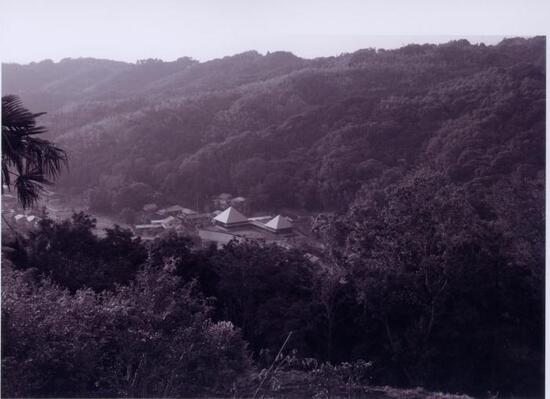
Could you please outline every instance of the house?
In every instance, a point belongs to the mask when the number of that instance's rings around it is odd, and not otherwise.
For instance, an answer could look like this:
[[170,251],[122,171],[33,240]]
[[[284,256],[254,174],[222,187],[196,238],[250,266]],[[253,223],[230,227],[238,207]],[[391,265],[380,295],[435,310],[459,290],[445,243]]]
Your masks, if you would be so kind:
[[231,206],[216,216],[213,220],[215,224],[225,227],[234,227],[249,224],[248,219],[236,209]]
[[279,234],[291,233],[293,228],[292,224],[287,218],[280,215],[278,215],[265,224],[265,228],[272,232]]

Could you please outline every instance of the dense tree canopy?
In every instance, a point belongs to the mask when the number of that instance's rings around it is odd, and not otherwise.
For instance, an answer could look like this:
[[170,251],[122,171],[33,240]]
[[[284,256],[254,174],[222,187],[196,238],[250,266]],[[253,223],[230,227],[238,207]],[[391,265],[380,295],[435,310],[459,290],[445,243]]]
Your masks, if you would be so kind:
[[117,284],[126,284],[134,278],[139,268],[146,261],[147,253],[139,238],[134,238],[131,231],[122,229],[117,226],[106,231],[106,237],[100,239],[91,231],[95,226],[95,220],[84,214],[80,213],[73,215],[72,219],[57,223],[47,218],[39,221],[39,228],[30,232],[27,237],[20,237],[14,241],[12,250],[7,257],[11,259],[17,268],[32,268],[38,275],[42,274],[49,277],[54,282],[73,291],[87,287],[99,291],[108,288],[112,288]]
[[[154,198],[168,203],[176,201],[201,208],[213,194],[228,192],[249,197],[253,208],[273,208],[297,206],[323,210],[345,209],[361,186],[375,179],[390,181],[424,162],[437,163],[437,168],[447,170],[454,182],[467,183],[489,176],[510,174],[519,166],[531,178],[543,169],[545,90],[544,38],[508,39],[496,46],[472,45],[462,40],[439,45],[413,45],[390,51],[365,50],[339,56],[305,61],[288,53],[271,53],[265,56],[252,52],[203,63],[186,61],[128,64],[86,59],[26,65],[6,64],[3,71],[4,91],[21,94],[32,106],[49,111],[46,121],[52,133],[73,158],[80,160],[62,180],[63,186],[78,194],[88,189],[95,208],[117,213],[126,208],[135,209]],[[100,82],[93,77],[103,74]]]
[[395,382],[404,380],[413,385],[445,385],[457,389],[469,385],[474,392],[505,390],[533,394],[542,388],[544,331],[543,312],[544,286],[542,276],[544,268],[543,258],[534,255],[542,251],[543,242],[528,240],[531,256],[524,258],[524,252],[508,245],[523,238],[504,227],[502,218],[507,218],[521,206],[519,200],[504,214],[487,221],[487,209],[477,210],[470,202],[464,189],[453,184],[447,176],[420,169],[400,184],[388,186],[380,192],[369,191],[359,198],[346,216],[339,222],[347,232],[342,251],[356,290],[357,300],[364,306],[365,312],[360,323],[370,339],[366,339],[361,350],[389,374],[396,373]]

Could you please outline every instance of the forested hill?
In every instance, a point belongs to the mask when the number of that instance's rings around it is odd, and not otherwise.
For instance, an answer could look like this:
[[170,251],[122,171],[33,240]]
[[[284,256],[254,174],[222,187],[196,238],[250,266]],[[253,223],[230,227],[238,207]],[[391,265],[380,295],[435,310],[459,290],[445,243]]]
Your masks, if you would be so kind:
[[89,190],[95,208],[116,213],[127,207],[137,209],[151,200],[194,204],[222,191],[249,197],[254,208],[301,207],[320,210],[340,210],[352,202],[362,185],[389,185],[408,172],[425,165],[444,172],[458,184],[490,184],[513,175],[541,182],[544,174],[545,104],[545,37],[527,39],[508,39],[495,46],[473,45],[464,40],[438,45],[411,45],[392,51],[367,49],[334,57],[305,60],[283,51],[262,55],[253,51],[202,63],[185,57],[171,63],[148,59],[135,64],[93,59],[66,59],[56,63],[45,61],[28,65],[4,64],[2,71],[3,94],[17,94],[33,112],[48,111],[40,121],[49,127],[52,138],[69,151],[71,172],[63,177],[61,186],[79,193]]

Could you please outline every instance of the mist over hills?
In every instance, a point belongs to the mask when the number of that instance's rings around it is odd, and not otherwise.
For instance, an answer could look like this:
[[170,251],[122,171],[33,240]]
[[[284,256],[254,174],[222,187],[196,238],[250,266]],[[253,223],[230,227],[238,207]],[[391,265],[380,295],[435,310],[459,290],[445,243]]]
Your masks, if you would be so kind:
[[77,194],[88,191],[97,209],[116,213],[125,208],[138,209],[149,200],[202,204],[212,195],[226,191],[252,198],[254,208],[299,207],[318,210],[342,210],[354,200],[356,192],[364,185],[385,185],[417,167],[428,164],[449,174],[456,182],[465,183],[488,177],[494,180],[518,172],[533,179],[544,170],[545,38],[538,37],[530,39],[508,39],[495,46],[473,45],[464,40],[438,45],[411,45],[391,51],[367,49],[334,57],[306,60],[283,51],[262,55],[254,51],[201,63],[185,57],[173,62],[146,59],[135,64],[97,59],[66,59],[56,63],[47,60],[27,65],[3,64],[2,77],[4,94],[18,94],[31,110],[49,112],[40,121],[49,128],[51,137],[69,151],[71,170],[60,183]]

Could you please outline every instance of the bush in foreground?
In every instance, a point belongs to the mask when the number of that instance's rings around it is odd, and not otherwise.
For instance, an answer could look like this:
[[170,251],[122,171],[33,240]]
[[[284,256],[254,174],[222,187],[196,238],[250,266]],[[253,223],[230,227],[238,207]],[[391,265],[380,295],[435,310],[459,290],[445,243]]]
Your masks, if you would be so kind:
[[161,269],[150,269],[139,272],[135,282],[114,292],[95,293],[91,290],[79,290],[73,294],[56,286],[46,279],[37,284],[28,272],[14,271],[7,265],[3,266],[2,330],[2,393],[9,397],[126,396],[136,397],[185,396],[199,393],[225,391],[238,376],[248,369],[250,363],[245,342],[230,322],[213,323],[208,316],[209,309],[205,303],[193,296],[193,284],[182,285],[177,277],[169,271]]

